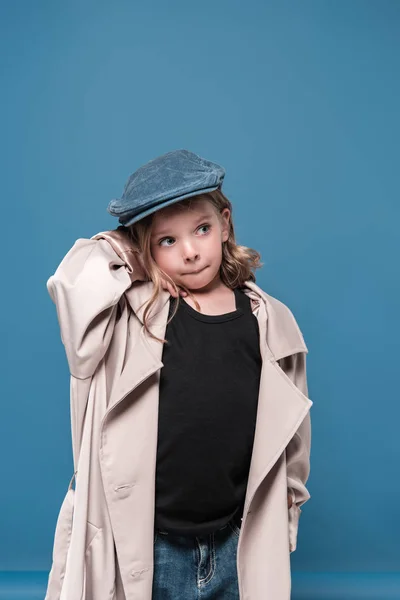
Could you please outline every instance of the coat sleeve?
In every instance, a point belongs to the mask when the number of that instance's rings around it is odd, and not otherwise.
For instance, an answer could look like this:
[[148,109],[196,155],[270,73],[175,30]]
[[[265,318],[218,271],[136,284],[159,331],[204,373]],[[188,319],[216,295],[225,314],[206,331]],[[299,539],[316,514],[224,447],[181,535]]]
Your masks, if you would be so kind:
[[76,379],[84,379],[91,377],[105,354],[111,340],[116,319],[118,303],[122,295],[132,284],[132,279],[124,263],[107,240],[79,238],[65,256],[54,273],[47,281],[47,288],[50,296],[56,307],[61,337],[65,349],[70,372]]
[[[311,497],[306,485],[309,476],[310,470],[311,432],[311,424],[310,413],[309,411],[287,446],[286,451],[287,482],[288,492],[292,497],[293,502],[292,506],[289,510],[289,526],[290,548],[291,553],[296,549],[297,539],[298,523],[301,512],[301,506]],[[283,358],[279,360],[279,365],[303,394],[308,398],[308,390],[306,370],[306,352],[299,352]]]

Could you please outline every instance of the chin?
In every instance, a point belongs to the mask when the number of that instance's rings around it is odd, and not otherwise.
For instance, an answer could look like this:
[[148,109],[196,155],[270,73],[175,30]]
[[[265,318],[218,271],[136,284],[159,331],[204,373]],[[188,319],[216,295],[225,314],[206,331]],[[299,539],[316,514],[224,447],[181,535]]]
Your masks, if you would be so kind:
[[[215,276],[210,276],[208,269],[197,275],[187,276],[183,282],[183,283],[189,290],[193,291],[200,290],[207,287],[215,278]],[[207,271],[207,275],[205,274]]]

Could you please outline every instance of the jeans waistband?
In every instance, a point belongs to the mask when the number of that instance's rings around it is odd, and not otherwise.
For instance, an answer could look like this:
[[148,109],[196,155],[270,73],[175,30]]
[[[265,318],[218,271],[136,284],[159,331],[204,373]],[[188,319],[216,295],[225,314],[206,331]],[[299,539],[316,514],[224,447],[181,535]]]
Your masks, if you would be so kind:
[[[221,527],[215,530],[215,532],[220,531],[226,528],[231,523],[235,524],[240,530],[241,524],[241,519],[238,518],[240,517],[235,516],[230,519],[230,521]],[[157,528],[155,530],[164,535],[170,535],[180,537],[196,537],[196,534],[191,535],[187,536],[182,534],[170,532],[167,532]],[[201,533],[200,536],[202,535]]]

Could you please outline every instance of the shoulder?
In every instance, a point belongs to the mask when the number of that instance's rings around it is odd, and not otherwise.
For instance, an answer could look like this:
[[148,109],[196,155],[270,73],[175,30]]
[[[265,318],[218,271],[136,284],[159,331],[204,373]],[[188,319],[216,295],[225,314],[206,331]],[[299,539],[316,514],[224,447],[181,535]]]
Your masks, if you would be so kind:
[[265,307],[267,319],[267,342],[276,360],[295,353],[300,352],[308,353],[308,349],[305,342],[303,334],[297,321],[291,309],[285,303],[266,292],[255,283],[251,281],[247,281],[245,285],[252,290],[253,294],[256,294]]

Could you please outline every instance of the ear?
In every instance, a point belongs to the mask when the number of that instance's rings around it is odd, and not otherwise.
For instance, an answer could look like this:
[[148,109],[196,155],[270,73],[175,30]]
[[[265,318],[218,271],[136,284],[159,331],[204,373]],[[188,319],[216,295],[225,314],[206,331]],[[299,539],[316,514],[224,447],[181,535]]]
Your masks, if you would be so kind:
[[223,242],[227,241],[229,237],[230,223],[230,216],[231,214],[229,208],[224,208],[221,212],[221,221],[222,219],[221,228],[221,232],[222,240]]

